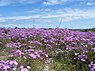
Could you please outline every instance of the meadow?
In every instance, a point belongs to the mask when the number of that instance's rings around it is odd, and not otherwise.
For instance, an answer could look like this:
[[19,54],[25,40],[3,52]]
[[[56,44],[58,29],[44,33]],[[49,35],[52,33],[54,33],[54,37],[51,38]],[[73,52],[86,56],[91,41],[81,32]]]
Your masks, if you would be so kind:
[[0,28],[0,71],[94,71],[95,69],[95,32],[89,31],[84,32],[82,31],[76,31],[65,29],[58,28],[52,29],[46,29],[28,28]]

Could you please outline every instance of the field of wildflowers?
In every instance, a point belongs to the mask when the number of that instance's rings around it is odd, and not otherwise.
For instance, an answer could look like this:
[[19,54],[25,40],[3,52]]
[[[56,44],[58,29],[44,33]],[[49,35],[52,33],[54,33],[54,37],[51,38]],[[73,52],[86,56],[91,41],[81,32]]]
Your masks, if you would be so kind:
[[[42,29],[37,29],[33,28],[21,29],[15,28],[17,29],[9,28],[0,28],[0,71],[95,71],[95,33],[93,32],[87,32],[73,31],[65,29],[57,29],[59,28],[53,29],[46,29],[48,30]],[[48,64],[49,66],[47,70],[44,70],[47,68],[44,66]]]

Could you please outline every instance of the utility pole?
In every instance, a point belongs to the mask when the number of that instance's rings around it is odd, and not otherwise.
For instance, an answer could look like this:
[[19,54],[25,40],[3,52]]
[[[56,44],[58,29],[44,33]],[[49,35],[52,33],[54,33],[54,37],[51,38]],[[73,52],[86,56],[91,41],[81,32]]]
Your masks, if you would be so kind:
[[71,21],[70,20],[70,26],[72,30],[73,28]]
[[61,17],[58,27],[59,28],[62,22],[62,18]]
[[33,28],[35,28],[35,18],[33,16]]

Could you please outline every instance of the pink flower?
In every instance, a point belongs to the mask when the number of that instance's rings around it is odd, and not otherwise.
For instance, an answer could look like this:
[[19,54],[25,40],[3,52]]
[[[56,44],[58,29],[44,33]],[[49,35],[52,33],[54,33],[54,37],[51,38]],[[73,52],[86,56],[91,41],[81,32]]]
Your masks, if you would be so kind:
[[14,64],[17,65],[18,65],[17,61],[14,60]]
[[46,58],[48,57],[48,54],[45,54]]
[[40,55],[39,54],[35,55],[40,58]]
[[23,67],[25,66],[20,66],[20,71],[28,71],[28,69],[26,68]]
[[34,59],[36,59],[36,55],[32,53],[28,55]]
[[95,48],[92,48],[94,52],[95,52]]
[[28,71],[28,69],[26,68],[22,68],[21,71]]
[[24,54],[21,50],[17,50],[16,49],[15,54],[20,55],[20,56]]

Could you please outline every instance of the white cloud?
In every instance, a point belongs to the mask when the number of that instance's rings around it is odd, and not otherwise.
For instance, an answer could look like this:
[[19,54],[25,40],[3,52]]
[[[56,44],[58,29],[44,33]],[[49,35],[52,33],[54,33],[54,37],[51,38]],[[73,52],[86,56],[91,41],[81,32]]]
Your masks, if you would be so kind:
[[25,12],[30,14],[35,13],[43,13],[41,14],[46,13],[48,12],[49,13],[53,11],[52,9],[33,9]]
[[15,27],[19,25],[13,24],[1,24],[0,22],[0,27]]
[[26,4],[24,3],[31,4],[41,1],[42,0],[20,0],[17,2],[21,3]]
[[[29,16],[19,16],[5,17],[0,17],[1,20],[32,20],[33,18],[33,17],[37,19],[43,19],[43,20],[49,22],[47,21],[51,22],[50,21],[52,22],[57,21],[61,18],[62,18],[63,22],[66,22],[78,19],[88,19],[95,18],[95,9],[84,10],[76,9],[66,9],[62,10],[51,10],[53,11],[49,10],[51,11],[49,14],[46,10],[45,14],[40,14],[42,15],[38,14],[34,15],[32,13],[32,17],[31,15]],[[39,8],[39,10],[40,10],[40,9]],[[43,22],[44,21],[42,21],[42,22]]]
[[5,6],[17,3],[24,4],[32,4],[40,1],[42,0],[0,0],[0,6]]
[[0,22],[6,22],[6,20],[4,19],[0,19]]
[[58,14],[56,15],[63,13],[65,11],[63,10],[58,10],[54,9],[56,10],[47,8],[45,9],[35,9],[24,12],[27,13],[29,15],[39,15],[44,16],[51,15],[55,15]]
[[62,4],[68,1],[74,1],[72,0],[48,0],[42,3],[45,5],[51,5]]
[[12,3],[12,0],[0,0],[0,6],[4,6],[9,5]]
[[88,7],[89,6],[91,6],[95,5],[95,2],[87,2]]
[[43,4],[48,5],[52,5],[59,4],[59,1],[57,0],[49,0],[45,2],[43,2]]
[[54,5],[61,4],[65,4],[71,2],[77,2],[78,4],[82,3],[80,4],[85,4],[85,3],[90,6],[93,5],[95,5],[95,1],[93,0],[47,0],[43,2],[43,5],[47,5],[45,6],[50,5]]

